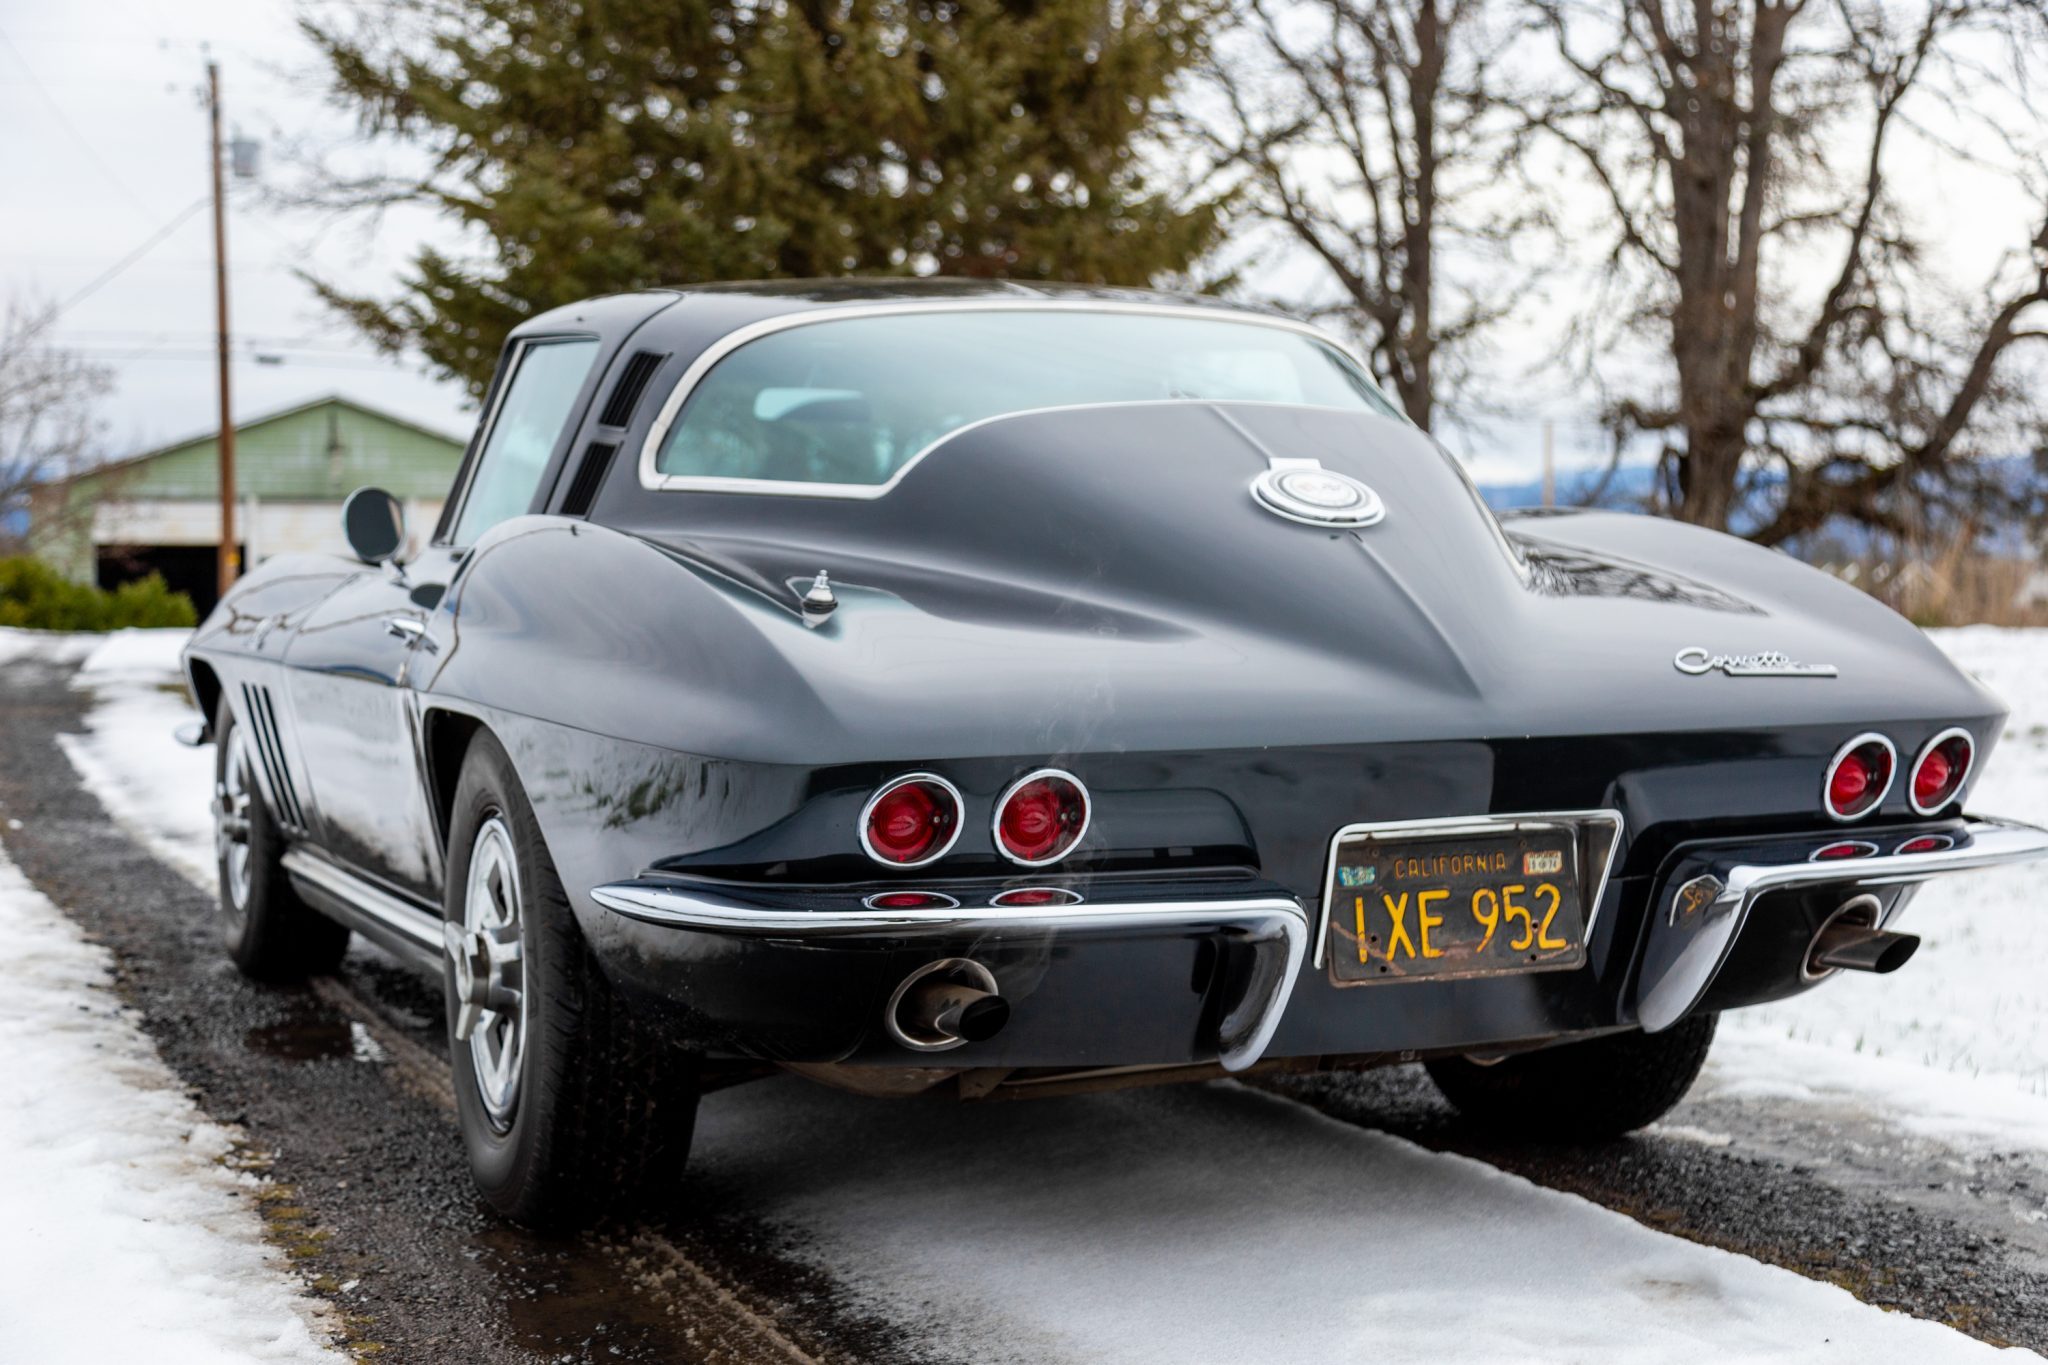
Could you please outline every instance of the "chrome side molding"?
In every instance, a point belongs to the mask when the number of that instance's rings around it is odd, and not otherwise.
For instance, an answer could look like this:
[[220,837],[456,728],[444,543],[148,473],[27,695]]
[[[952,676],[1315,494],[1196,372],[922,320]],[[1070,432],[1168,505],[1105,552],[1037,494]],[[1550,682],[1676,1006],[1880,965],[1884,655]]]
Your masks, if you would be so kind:
[[809,911],[744,903],[671,882],[649,879],[598,886],[590,894],[605,909],[642,923],[733,936],[819,940],[882,937],[896,940],[1043,933],[1078,935],[1153,926],[1161,930],[1229,931],[1255,954],[1242,994],[1224,1012],[1215,1032],[1220,1064],[1228,1071],[1243,1071],[1259,1061],[1278,1027],[1308,949],[1310,921],[1300,902],[1289,897],[1008,907],[990,906],[831,911]]
[[2004,818],[1978,817],[1940,833],[1950,843],[1924,852],[1879,854],[1822,861],[1810,860],[1814,844],[1840,842],[1829,836],[1701,853],[1686,859],[1667,877],[1649,916],[1648,939],[1634,993],[1637,1020],[1648,1033],[1669,1028],[1693,1010],[1719,972],[1757,901],[1770,892],[1807,887],[1839,887],[1846,893],[1858,889],[1916,884],[1938,876],[2048,857],[2048,830]]
[[296,888],[322,910],[416,966],[438,971],[444,959],[442,918],[412,904],[345,869],[321,853],[300,844],[286,852],[281,862]]

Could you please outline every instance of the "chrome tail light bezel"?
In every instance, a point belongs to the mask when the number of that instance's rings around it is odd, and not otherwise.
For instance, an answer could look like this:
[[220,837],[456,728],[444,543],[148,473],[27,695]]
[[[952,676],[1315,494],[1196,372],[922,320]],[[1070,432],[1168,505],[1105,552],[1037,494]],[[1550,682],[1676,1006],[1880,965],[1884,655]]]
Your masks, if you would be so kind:
[[[927,771],[918,771],[900,775],[878,786],[862,807],[857,823],[857,834],[862,850],[870,860],[883,867],[898,870],[922,868],[946,856],[958,842],[965,825],[965,803],[959,788],[943,776]],[[950,801],[952,810],[951,828],[946,838],[923,857],[909,861],[899,861],[889,858],[876,849],[869,836],[870,820],[876,808],[890,793],[910,784],[928,784],[942,790]]]
[[[1879,732],[1871,731],[1856,735],[1836,750],[1824,773],[1820,791],[1822,808],[1829,818],[1840,823],[1851,823],[1862,820],[1879,810],[1897,779],[1900,766],[1897,747],[1889,737]],[[1837,810],[1832,797],[1834,779],[1841,765],[1856,751],[1870,745],[1881,746],[1886,756],[1886,768],[1884,780],[1873,797],[1853,813]]]
[[[1047,767],[1028,772],[1005,787],[993,804],[990,823],[991,839],[998,854],[1012,863],[1026,868],[1042,868],[1057,864],[1082,844],[1092,822],[1094,806],[1092,793],[1084,782],[1068,770]],[[1081,820],[1070,839],[1053,854],[1039,859],[1026,859],[1016,854],[1005,844],[1002,833],[1003,814],[1012,798],[1031,783],[1048,779],[1063,781],[1071,785],[1079,794],[1082,806]]]
[[[1910,808],[1918,815],[1931,816],[1952,804],[1960,802],[1975,767],[1975,739],[1966,728],[1957,726],[1945,729],[1928,740],[1918,751],[1908,774],[1906,793]],[[1959,739],[1965,747],[1965,757],[1946,794],[1936,802],[1923,806],[1917,796],[1917,777],[1921,767],[1928,757],[1944,745]]]

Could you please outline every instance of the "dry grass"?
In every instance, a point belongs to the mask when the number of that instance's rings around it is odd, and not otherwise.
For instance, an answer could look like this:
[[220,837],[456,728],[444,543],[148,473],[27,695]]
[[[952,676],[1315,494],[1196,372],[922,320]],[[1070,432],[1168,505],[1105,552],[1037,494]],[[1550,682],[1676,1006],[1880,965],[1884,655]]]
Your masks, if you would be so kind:
[[2001,626],[2048,626],[2048,569],[2033,559],[1989,555],[1974,548],[1966,538],[1961,537],[1923,553],[1823,563],[1821,567],[1869,593],[1923,627],[1987,624]]

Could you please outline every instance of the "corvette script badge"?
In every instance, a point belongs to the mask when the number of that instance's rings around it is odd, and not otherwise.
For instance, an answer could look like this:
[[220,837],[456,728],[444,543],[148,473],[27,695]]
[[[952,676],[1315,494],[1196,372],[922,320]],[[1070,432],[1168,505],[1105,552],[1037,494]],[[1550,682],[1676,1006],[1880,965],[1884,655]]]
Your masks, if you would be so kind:
[[1730,677],[1817,677],[1830,678],[1838,676],[1837,667],[1831,664],[1808,664],[1795,661],[1781,652],[1769,651],[1735,655],[1716,655],[1701,647],[1689,647],[1678,652],[1673,662],[1678,671],[1691,675],[1699,675],[1718,670]]

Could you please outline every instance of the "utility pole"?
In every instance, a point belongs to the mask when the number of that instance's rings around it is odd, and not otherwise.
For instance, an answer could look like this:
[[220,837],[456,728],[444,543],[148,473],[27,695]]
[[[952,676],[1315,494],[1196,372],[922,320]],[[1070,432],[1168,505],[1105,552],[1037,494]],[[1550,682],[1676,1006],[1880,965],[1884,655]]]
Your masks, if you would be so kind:
[[221,108],[218,63],[209,59],[207,66],[211,137],[211,164],[213,189],[219,409],[219,467],[221,530],[217,559],[218,593],[224,597],[240,574],[240,558],[236,522],[235,431],[231,413],[229,320],[225,198],[221,130]]
[[1543,424],[1542,504],[1546,508],[1555,507],[1555,460],[1554,419],[1546,418]]

